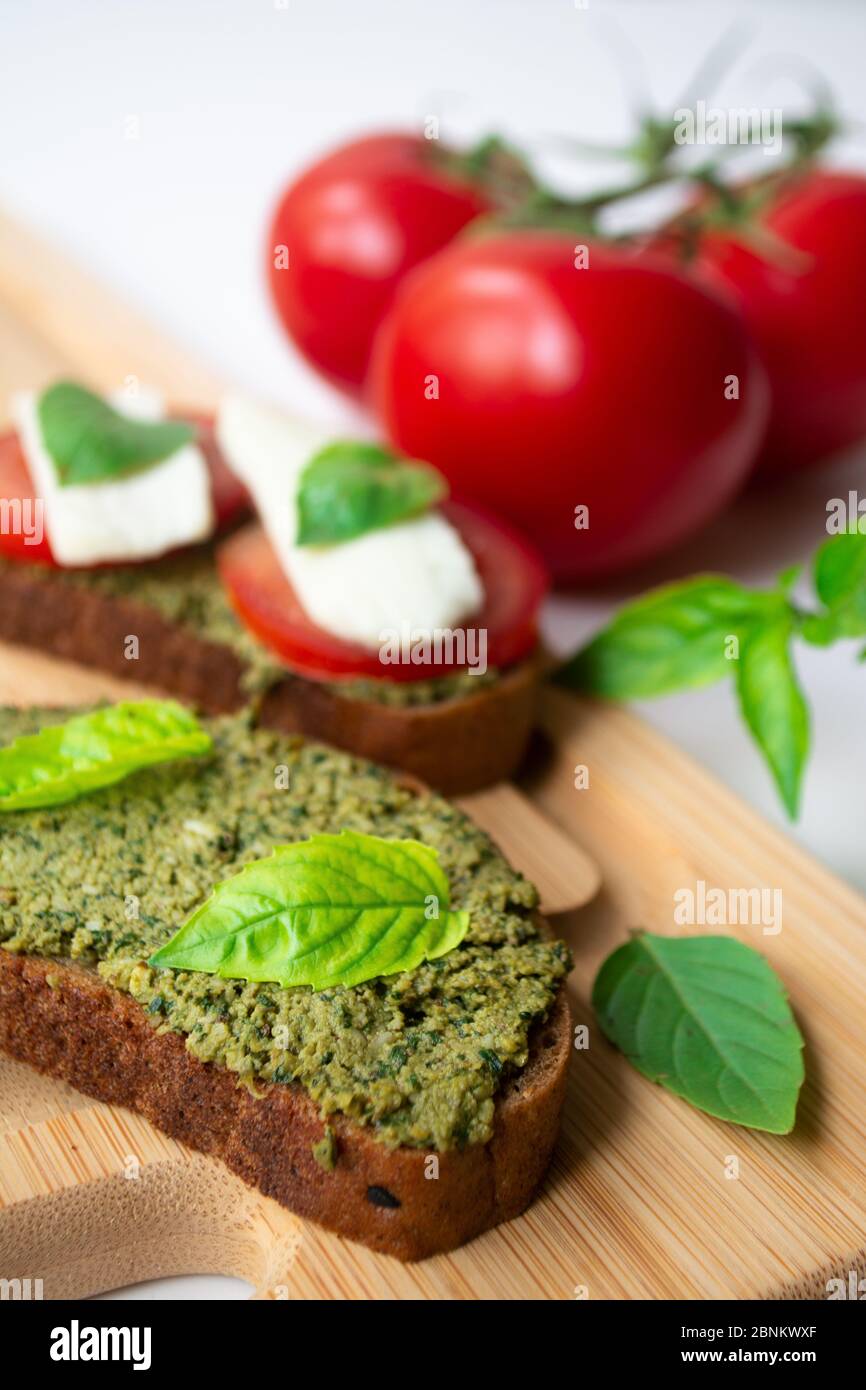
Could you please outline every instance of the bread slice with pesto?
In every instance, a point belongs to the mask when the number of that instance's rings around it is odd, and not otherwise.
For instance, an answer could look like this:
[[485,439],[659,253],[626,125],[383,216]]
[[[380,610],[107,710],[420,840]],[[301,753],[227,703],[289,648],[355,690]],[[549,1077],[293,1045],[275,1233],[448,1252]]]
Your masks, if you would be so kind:
[[0,559],[0,640],[21,644],[127,679],[159,688],[211,715],[236,712],[252,699],[258,703],[260,723],[285,732],[302,734],[402,770],[449,795],[464,794],[509,778],[524,755],[533,724],[543,663],[539,653],[503,671],[400,684],[384,680],[316,680],[291,672],[248,632],[233,611],[217,573],[210,545],[148,564],[67,571]]
[[[486,835],[453,805],[349,754],[252,726],[246,716],[208,722],[213,748],[203,755],[146,768],[64,804],[0,812],[0,1049],[100,1099],[133,1108],[174,1138],[219,1157],[242,1178],[305,1217],[380,1251],[410,1261],[452,1248],[526,1208],[543,1176],[558,1132],[570,1046],[570,1021],[563,983],[569,967],[568,950],[546,934],[532,886],[510,867]],[[284,845],[341,834],[424,845],[446,876],[449,912],[461,918],[459,943],[404,969],[347,984],[292,986],[152,962],[214,889]],[[0,745],[66,717],[59,711],[0,711]]]

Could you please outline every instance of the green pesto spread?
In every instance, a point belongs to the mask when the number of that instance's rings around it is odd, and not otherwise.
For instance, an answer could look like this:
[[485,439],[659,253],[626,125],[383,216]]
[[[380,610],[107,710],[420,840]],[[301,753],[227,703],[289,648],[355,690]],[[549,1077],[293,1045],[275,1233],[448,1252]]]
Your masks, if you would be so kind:
[[[35,565],[29,566],[29,576],[48,583],[82,587],[127,599],[151,608],[172,624],[192,630],[200,637],[232,649],[245,667],[241,682],[242,690],[251,697],[260,694],[290,674],[288,668],[247,630],[232,608],[213,561],[213,545],[203,545],[157,561],[135,565],[86,569],[56,569]],[[373,701],[394,707],[413,708],[471,695],[497,681],[498,673],[492,667],[483,673],[458,672],[453,675],[417,681],[395,681],[373,678],[353,678],[322,682],[344,698]],[[0,561],[0,570],[9,562]]]
[[345,698],[373,701],[395,707],[408,708],[440,703],[453,698],[467,698],[497,681],[498,673],[493,667],[476,674],[464,669],[451,675],[416,681],[392,681],[368,677],[356,677],[328,683],[330,688]]
[[325,1171],[330,1172],[336,1168],[337,1150],[336,1138],[330,1126],[325,1126],[323,1137],[311,1146],[311,1151],[315,1160]]
[[[231,1068],[253,1091],[264,1082],[303,1084],[326,1117],[339,1112],[371,1127],[382,1142],[443,1150],[491,1138],[495,1094],[510,1073],[526,1064],[531,1026],[546,1016],[570,963],[564,943],[542,941],[532,918],[537,890],[509,866],[486,835],[455,807],[436,795],[413,796],[385,770],[339,751],[251,727],[248,715],[207,722],[216,744],[210,758],[143,770],[121,783],[61,807],[0,815],[0,944],[8,950],[80,961],[138,1000],[154,1028],[181,1032],[195,1057]],[[350,987],[288,989],[150,967],[145,963],[221,880],[278,844],[345,828],[394,838],[415,837],[436,849],[451,886],[451,907],[470,911],[470,931],[457,949],[412,971]],[[0,711],[0,745],[66,717],[64,711]],[[327,1167],[331,1145],[315,1155]]]

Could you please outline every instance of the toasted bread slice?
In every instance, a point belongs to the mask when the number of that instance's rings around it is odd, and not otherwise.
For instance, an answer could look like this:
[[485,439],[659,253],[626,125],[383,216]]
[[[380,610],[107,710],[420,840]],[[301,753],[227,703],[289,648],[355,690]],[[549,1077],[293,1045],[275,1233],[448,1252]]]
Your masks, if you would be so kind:
[[[252,727],[247,715],[213,723],[214,752],[206,759],[154,767],[63,807],[0,815],[0,1050],[107,1102],[130,1106],[175,1138],[223,1159],[241,1177],[296,1211],[372,1248],[409,1260],[449,1249],[525,1208],[544,1172],[556,1137],[570,1052],[570,1018],[563,984],[568,957],[534,907],[535,892],[463,813],[413,782],[350,755]],[[213,977],[182,971],[151,979],[143,962],[213,885],[277,842],[349,827],[393,838],[420,838],[437,850],[471,919],[467,944],[398,980],[390,1003],[385,979],[322,995],[313,1010],[295,1012],[276,986],[214,980],[215,996],[198,993]],[[5,741],[69,714],[55,711],[4,711]],[[453,1079],[452,1111],[443,1113],[441,1083]],[[274,1024],[282,1020],[301,1031],[277,1042]],[[469,1100],[473,1076],[481,1080],[477,1110]],[[288,771],[291,791],[275,784],[274,771]],[[430,1086],[434,1110],[415,1108]],[[500,1033],[505,1043],[506,1070],[496,1054]],[[524,1013],[514,997],[527,984]],[[324,1071],[337,1052],[333,1080]]]
[[338,1161],[332,1173],[319,1166],[310,1149],[325,1133],[315,1103],[299,1085],[273,1085],[257,1099],[227,1069],[193,1058],[178,1033],[156,1033],[133,998],[107,986],[93,971],[67,963],[0,952],[0,1047],[8,1054],[72,1085],[99,1100],[132,1108],[172,1137],[219,1158],[240,1177],[294,1211],[379,1252],[410,1262],[456,1247],[493,1226],[516,1216],[529,1204],[546,1169],[557,1134],[564,1098],[571,1029],[565,989],[561,988],[549,1017],[534,1031],[528,1064],[505,1086],[496,1103],[493,1138],[486,1144],[438,1154],[438,1179],[429,1178],[428,1154],[413,1148],[388,1149],[361,1126],[335,1115],[329,1122],[337,1143]]
[[[521,759],[532,728],[542,661],[536,656],[517,665],[474,693],[433,704],[405,707],[343,696],[332,686],[289,673],[266,692],[260,709],[261,723],[281,731],[300,733],[405,771],[447,795],[465,794],[510,777]],[[243,689],[244,662],[232,648],[201,637],[190,628],[170,621],[160,612],[129,597],[58,582],[25,563],[0,567],[0,639],[22,644],[122,677],[157,686],[210,714],[231,713],[250,699]],[[132,633],[138,638],[138,658],[127,659],[127,638]]]

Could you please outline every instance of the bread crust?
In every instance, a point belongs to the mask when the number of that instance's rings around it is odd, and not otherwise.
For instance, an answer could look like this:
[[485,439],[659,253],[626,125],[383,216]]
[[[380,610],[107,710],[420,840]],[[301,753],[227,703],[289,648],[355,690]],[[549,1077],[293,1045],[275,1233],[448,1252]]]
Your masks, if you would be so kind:
[[[405,708],[345,698],[326,685],[291,674],[266,693],[261,706],[261,723],[283,732],[300,733],[407,772],[447,795],[466,794],[510,777],[525,751],[533,724],[542,662],[538,655],[505,672],[500,679],[473,694],[435,704]],[[21,562],[0,571],[0,637],[129,679],[158,686],[209,714],[236,712],[249,700],[242,688],[243,664],[232,650],[173,624],[153,609],[129,599],[49,582]],[[138,659],[127,660],[125,639],[132,633],[138,637]]]
[[565,988],[561,988],[548,1018],[533,1031],[529,1063],[507,1083],[496,1102],[494,1133],[488,1144],[438,1154],[438,1178],[427,1177],[427,1152],[408,1148],[388,1149],[366,1128],[338,1115],[329,1120],[338,1147],[335,1171],[327,1172],[313,1158],[312,1146],[323,1137],[324,1126],[314,1102],[299,1085],[270,1085],[257,1099],[227,1069],[195,1059],[178,1033],[157,1033],[136,1001],[102,981],[94,971],[68,962],[16,955],[0,948],[0,1048],[13,1057],[66,1082],[102,1101],[135,1109],[164,1132],[194,1148],[216,1156],[244,1180],[292,1210],[381,1253],[411,1262],[454,1248],[495,1225],[518,1215],[529,1204],[545,1171],[558,1132],[570,1052],[571,1023]]

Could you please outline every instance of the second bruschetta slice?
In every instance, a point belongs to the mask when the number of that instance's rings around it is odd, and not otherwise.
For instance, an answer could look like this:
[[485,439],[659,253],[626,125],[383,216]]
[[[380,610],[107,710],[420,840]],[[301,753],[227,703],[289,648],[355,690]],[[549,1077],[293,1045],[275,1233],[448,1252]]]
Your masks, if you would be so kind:
[[[210,421],[186,421],[187,437],[151,438],[120,421],[117,403],[101,414],[98,398],[66,382],[73,395],[59,443],[35,394],[18,406],[19,431],[0,442],[0,492],[19,509],[0,537],[0,636],[175,693],[209,713],[232,712],[255,699],[267,724],[315,737],[403,769],[450,794],[474,790],[510,775],[523,753],[532,724],[539,673],[537,618],[547,576],[535,553],[505,526],[477,509],[441,497],[439,476],[366,443],[340,441],[251,401],[229,400],[219,414],[218,444]],[[219,532],[241,515],[250,491],[261,519],[220,539]],[[183,474],[172,455],[153,457],[168,444],[196,455]],[[296,545],[301,511],[309,535]],[[40,506],[44,533],[34,534]]]

